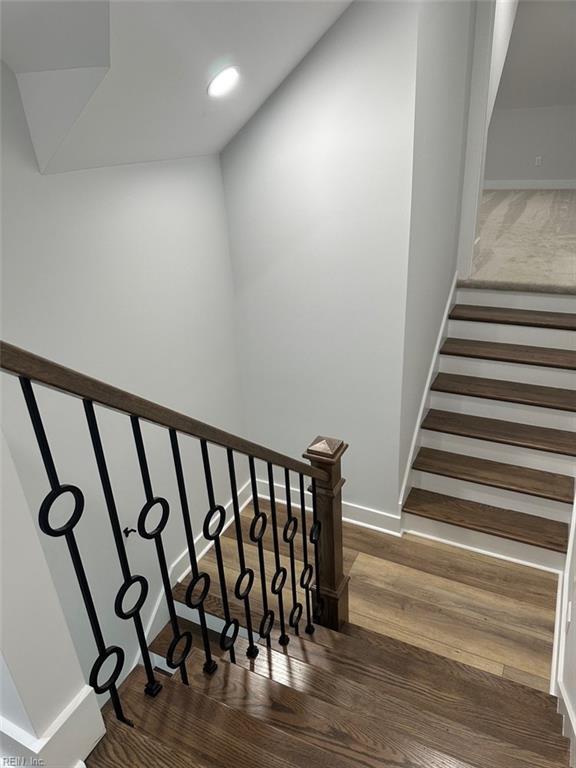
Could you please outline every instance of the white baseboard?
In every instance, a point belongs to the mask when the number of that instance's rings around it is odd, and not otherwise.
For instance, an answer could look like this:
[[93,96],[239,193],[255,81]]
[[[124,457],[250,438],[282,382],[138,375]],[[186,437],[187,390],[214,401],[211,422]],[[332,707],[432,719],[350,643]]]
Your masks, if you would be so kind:
[[405,514],[403,525],[403,533],[417,535],[481,554],[535,568],[560,574],[563,570],[565,558],[562,554],[504,539],[500,537],[458,527],[445,523],[409,514]]
[[2,747],[2,758],[14,758],[21,762],[15,763],[4,762],[5,764],[32,765],[41,765],[45,768],[76,768],[84,765],[79,755],[86,758],[105,733],[105,729],[95,692],[90,685],[84,685],[46,730],[41,737],[34,737],[5,718],[1,719]]
[[576,190],[576,179],[564,180],[484,180],[484,191],[499,190]]
[[559,667],[562,650],[562,629],[565,623],[562,608],[563,604],[564,588],[566,577],[565,572],[559,573],[556,598],[553,647],[550,678],[550,695],[558,696],[559,686],[558,682],[559,674]]
[[[401,519],[399,515],[389,512],[368,507],[344,500],[342,501],[343,521],[393,535],[400,535],[401,527]],[[259,498],[270,500],[268,481],[260,478],[257,481]],[[284,484],[274,483],[274,494],[277,502],[286,504],[286,490]],[[290,487],[290,496],[292,503],[299,508],[300,500],[300,492],[298,488]],[[312,506],[312,496],[306,489],[305,498],[307,507],[311,512]]]
[[431,359],[428,375],[425,384],[416,422],[414,429],[410,448],[404,472],[398,505],[398,516],[402,518],[402,508],[409,491],[411,468],[420,445],[420,428],[425,412],[429,408],[430,390],[434,378],[439,369],[440,349],[447,335],[449,321],[448,316],[456,297],[458,278],[458,272],[456,272],[452,283],[444,310],[442,322],[440,327]]
[[557,692],[558,698],[558,710],[563,717],[563,735],[569,739],[571,747],[570,752],[570,768],[576,768],[576,709],[566,692],[565,686],[561,683]]
[[575,583],[576,575],[576,497],[572,509],[572,516],[565,572],[563,576],[563,586],[560,606],[557,610],[557,623],[554,648],[554,662],[552,668],[556,684],[554,693],[559,697],[559,710],[564,718],[564,735],[570,739],[571,745],[571,767],[576,766],[576,691],[568,689],[565,680],[568,663],[567,656],[567,646],[570,610],[571,601],[573,610],[576,597],[576,587]]

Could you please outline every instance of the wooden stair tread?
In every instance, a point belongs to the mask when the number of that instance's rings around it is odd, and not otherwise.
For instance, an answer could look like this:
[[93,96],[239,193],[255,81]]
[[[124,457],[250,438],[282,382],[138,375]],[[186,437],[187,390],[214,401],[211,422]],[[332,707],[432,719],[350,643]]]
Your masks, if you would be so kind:
[[576,330],[576,314],[568,313],[508,308],[488,306],[457,304],[452,309],[449,315],[450,319],[455,320],[535,327],[562,330]]
[[[243,707],[246,713],[321,748],[334,755],[346,757],[354,767],[369,759],[371,765],[393,766],[399,755],[411,765],[429,766],[448,757],[457,759],[460,765],[482,768],[511,768],[564,765],[566,746],[549,744],[538,752],[529,751],[525,744],[513,744],[444,718],[438,713],[424,712],[397,699],[388,701],[380,712],[344,710],[339,703],[327,703],[312,693],[306,693],[234,665],[227,665],[225,674],[208,679],[197,671],[191,677],[191,685],[197,684],[199,690],[236,709]],[[365,690],[366,695],[373,701],[372,692]]]
[[[516,710],[520,709],[524,719],[526,712],[532,712],[548,728],[557,728],[559,719],[554,698],[537,690],[526,687],[423,649],[383,635],[375,635],[381,640],[377,650],[364,646],[340,633],[318,626],[313,636],[292,637],[286,651],[273,642],[272,648],[297,660],[313,665],[315,660],[326,661],[326,652],[332,665],[343,664],[343,670],[349,670],[350,658],[354,661],[354,669],[365,676],[364,683],[370,683],[375,679],[377,685],[392,694],[401,695],[409,691],[414,701],[418,690],[432,704],[455,700],[474,704],[473,711],[478,717],[478,708],[485,705],[490,712],[494,712],[494,695],[498,696],[499,719],[514,720]],[[170,627],[165,627],[151,643],[150,650],[162,656],[166,655],[171,636]],[[182,628],[189,629],[200,643],[199,626],[185,623]],[[237,638],[237,648],[245,651],[248,646],[247,641]],[[236,653],[237,663],[244,664],[243,652]]]
[[[451,707],[458,720],[449,719],[434,707],[420,706],[419,699],[399,698],[391,687],[368,688],[347,678],[326,674],[312,665],[285,653],[261,647],[259,656],[255,660],[246,658],[247,642],[239,637],[237,641],[237,663],[209,678],[201,673],[202,655],[199,650],[189,663],[189,677],[192,686],[223,703],[300,737],[326,749],[350,757],[354,766],[362,762],[362,756],[369,748],[376,765],[388,765],[388,752],[390,748],[412,758],[419,756],[422,747],[459,758],[474,766],[500,766],[565,765],[566,741],[559,735],[560,721],[557,716],[552,720],[554,727],[542,729],[539,721],[540,707],[533,713],[537,720],[536,732],[527,722],[525,710],[519,718],[515,701],[512,717],[496,716],[492,702],[485,717],[470,705]],[[253,679],[257,675],[265,678],[259,684]]]
[[148,737],[178,751],[192,756],[187,765],[195,766],[197,760],[200,766],[223,768],[232,764],[236,768],[253,768],[258,765],[273,768],[300,768],[305,765],[321,768],[351,768],[349,762],[331,754],[329,763],[324,751],[278,730],[238,710],[234,710],[200,693],[191,686],[183,685],[178,679],[162,678],[163,689],[157,697],[151,698],[142,694],[146,679],[143,667],[137,666],[120,686],[120,693],[127,715],[137,722]]
[[131,727],[119,722],[113,713],[105,707],[103,711],[106,733],[89,755],[84,761],[87,768],[153,768],[205,768],[206,764],[198,762],[192,756],[149,736],[138,723]]
[[569,504],[574,500],[574,479],[568,476],[464,455],[424,447],[420,449],[413,463],[413,469],[470,482],[535,496]]
[[440,686],[443,679],[451,680],[450,692],[456,694],[459,686],[453,687],[455,679],[463,691],[467,691],[477,700],[483,700],[477,692],[486,687],[489,692],[484,700],[488,708],[492,707],[496,719],[500,718],[501,725],[505,727],[517,721],[540,738],[559,738],[565,743],[562,733],[563,720],[558,711],[558,702],[556,697],[532,686],[471,667],[461,662],[444,657],[420,647],[415,646],[350,622],[343,622],[340,633],[368,647],[378,649],[391,665],[405,665],[412,671],[422,665],[430,669],[430,684]]
[[496,419],[481,417],[448,411],[430,409],[425,417],[421,425],[423,429],[468,437],[476,439],[512,445],[566,455],[576,456],[576,432],[548,428]]
[[532,515],[453,497],[421,489],[412,488],[403,506],[405,512],[452,525],[493,535],[565,554],[568,546],[569,526],[564,523]]
[[441,355],[464,357],[548,367],[565,369],[576,370],[576,351],[542,347],[478,340],[454,338],[447,338],[443,344],[440,351]]
[[[471,700],[478,706],[485,705],[493,711],[496,705],[502,717],[514,719],[518,707],[530,713],[553,729],[558,726],[559,717],[555,698],[536,689],[528,688],[490,673],[383,634],[358,627],[362,634],[361,640],[347,632],[335,632],[324,627],[317,626],[314,635],[305,639],[312,645],[319,647],[333,656],[363,661],[366,668],[373,667],[387,671],[397,677],[401,685],[413,684],[424,691],[427,698],[435,691],[452,699]],[[493,701],[497,695],[498,705]]]
[[576,391],[559,388],[462,375],[445,373],[438,373],[430,389],[440,392],[529,405],[576,412]]
[[383,536],[364,538],[363,528],[349,524],[344,524],[344,541],[363,549],[368,555],[386,560],[392,565],[402,565],[420,572],[424,580],[429,575],[434,578],[438,577],[517,601],[539,611],[549,611],[552,604],[551,595],[557,593],[557,576],[552,573],[526,567],[521,567],[521,574],[510,568],[506,561],[470,552],[464,557],[458,556],[459,550],[447,545],[438,545],[428,539],[410,535],[408,547],[403,537]]
[[[509,685],[501,686],[503,679],[491,675],[488,686],[483,679],[474,685],[471,681],[472,675],[467,675],[465,685],[456,670],[456,679],[446,678],[452,672],[443,662],[437,667],[426,658],[427,667],[412,653],[407,657],[402,653],[385,658],[385,654],[370,647],[367,643],[355,640],[350,651],[339,643],[336,649],[308,639],[294,638],[284,652],[289,656],[316,668],[326,675],[346,679],[363,686],[370,692],[370,700],[382,697],[399,699],[418,710],[424,710],[455,722],[464,723],[469,727],[492,732],[498,721],[513,729],[519,728],[524,732],[525,725],[520,724],[520,712],[525,723],[530,722],[537,733],[544,732],[544,742],[552,732],[559,737],[561,728],[558,715],[548,710],[548,706],[531,695],[538,692],[515,685],[514,698],[510,697]],[[514,741],[514,735],[507,735],[508,741]],[[442,662],[449,661],[441,657],[436,657]]]

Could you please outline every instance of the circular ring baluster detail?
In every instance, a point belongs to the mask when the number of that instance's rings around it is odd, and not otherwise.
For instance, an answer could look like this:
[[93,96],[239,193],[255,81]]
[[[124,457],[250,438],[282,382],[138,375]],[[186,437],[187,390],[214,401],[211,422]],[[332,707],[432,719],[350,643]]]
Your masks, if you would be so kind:
[[298,625],[302,616],[303,608],[302,603],[296,603],[292,609],[290,613],[289,620],[289,626],[295,629]]
[[238,600],[243,600],[247,598],[254,584],[254,570],[248,568],[241,572],[235,584],[234,593]]
[[[104,651],[96,660],[94,663],[89,676],[89,683],[97,694],[101,694],[106,692],[112,688],[118,679],[123,667],[125,656],[123,649],[118,646],[109,646]],[[105,662],[114,655],[116,658],[116,663],[114,668],[108,679],[102,685],[98,681],[98,676]]]
[[268,521],[267,517],[263,512],[259,512],[253,519],[250,525],[249,536],[252,542],[257,543],[262,540],[266,530]]
[[286,523],[283,530],[283,539],[285,543],[290,544],[293,542],[298,530],[298,519],[292,515]]
[[274,611],[268,609],[263,616],[260,623],[259,632],[260,636],[264,639],[267,639],[270,635],[274,625],[275,617]]
[[304,568],[301,575],[300,580],[300,586],[304,589],[308,589],[311,583],[313,575],[313,567],[309,562]]
[[[239,623],[237,619],[232,619],[226,623],[220,635],[220,648],[224,651],[229,651],[233,646],[239,633]],[[232,628],[232,633],[230,636],[228,633]]]
[[286,568],[280,567],[276,572],[273,577],[271,586],[271,590],[274,595],[278,595],[282,590],[285,584],[287,576]]
[[319,542],[321,531],[321,525],[320,521],[316,521],[312,526],[310,530],[309,539],[312,544],[316,544]]
[[[192,634],[189,632],[183,632],[172,639],[166,654],[166,662],[169,667],[173,669],[180,667],[190,653],[193,641]],[[174,658],[178,645],[183,641],[185,642],[179,655],[175,658]]]
[[[150,540],[155,538],[161,534],[167,524],[169,515],[169,505],[167,499],[160,497],[156,497],[145,503],[139,515],[137,525],[138,531],[141,537]],[[156,527],[149,531],[146,527],[146,522],[148,517],[154,508],[160,506],[160,519]]]
[[[85,503],[83,493],[77,486],[69,485],[63,485],[50,491],[42,502],[39,512],[39,525],[41,530],[46,534],[53,537],[61,536],[71,532],[80,519],[83,512]],[[56,528],[51,525],[49,519],[50,512],[55,502],[65,494],[69,494],[73,497],[74,503],[74,509],[68,520],[61,526]]]
[[[203,536],[209,541],[215,541],[221,534],[225,524],[226,518],[226,510],[220,505],[210,509],[204,521],[203,528]],[[214,521],[216,521],[216,526],[214,530],[210,530]]]
[[[143,576],[135,575],[122,584],[116,596],[114,605],[116,615],[123,619],[130,619],[138,613],[142,607],[148,594],[148,582]],[[124,607],[123,603],[130,588],[137,584],[140,586],[140,592],[138,597],[131,608],[127,610]]]
[[[199,572],[197,576],[192,579],[189,584],[186,591],[185,598],[186,605],[192,609],[198,609],[204,602],[209,591],[211,582],[210,577],[206,572]],[[195,598],[194,592],[200,584],[202,586],[200,592]]]

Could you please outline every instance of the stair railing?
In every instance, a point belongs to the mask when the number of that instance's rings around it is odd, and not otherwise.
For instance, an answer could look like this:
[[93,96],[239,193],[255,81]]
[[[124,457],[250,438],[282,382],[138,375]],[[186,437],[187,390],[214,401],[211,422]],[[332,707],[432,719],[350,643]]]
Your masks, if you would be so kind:
[[[39,506],[39,529],[48,536],[65,539],[96,645],[96,656],[88,680],[97,693],[109,693],[118,720],[132,724],[123,711],[117,687],[126,660],[123,648],[106,644],[75,532],[85,511],[85,497],[79,486],[61,480],[37,402],[34,385],[42,385],[81,399],[123,580],[114,598],[115,615],[133,624],[147,678],[145,694],[156,697],[162,687],[155,674],[142,621],[142,611],[149,593],[149,581],[142,575],[133,573],[126,549],[95,406],[110,408],[130,419],[143,490],[143,504],[138,516],[137,533],[154,547],[173,635],[165,661],[187,683],[186,661],[192,646],[192,634],[181,628],[174,601],[162,535],[170,516],[169,502],[153,488],[141,423],[145,420],[168,430],[191,574],[185,600],[187,607],[197,610],[205,658],[204,671],[211,675],[217,668],[210,645],[205,603],[213,586],[211,578],[198,560],[179,443],[179,433],[199,440],[208,504],[202,527],[204,538],[213,544],[217,567],[219,592],[225,619],[219,646],[235,662],[235,645],[241,622],[232,615],[231,599],[243,606],[242,624],[248,633],[248,658],[258,656],[257,634],[271,648],[272,633],[278,621],[280,646],[290,643],[289,629],[298,634],[305,612],[305,632],[313,634],[315,623],[337,630],[348,617],[348,578],[343,571],[341,458],[348,446],[341,440],[317,437],[304,453],[308,464],[244,439],[50,361],[5,342],[0,342],[0,365],[3,371],[18,376],[50,489]],[[221,538],[228,514],[215,493],[210,455],[211,444],[226,450],[239,570],[235,583],[228,586]],[[235,462],[236,455],[247,456],[253,513],[249,528],[249,539],[257,547],[262,615],[258,628],[254,626],[252,603],[257,576],[252,568],[247,568]],[[71,497],[74,509],[66,522],[54,528],[49,517],[55,502],[63,496]],[[258,490],[257,461],[265,463],[270,515],[262,511],[263,502]],[[276,496],[275,468],[282,470],[286,517],[281,527]],[[264,538],[268,525],[272,532],[274,573],[267,573]],[[282,565],[280,535],[289,552],[289,570]],[[299,535],[302,548],[302,569],[298,574],[295,544]],[[102,668],[112,657],[115,666],[105,681],[100,680]],[[128,591],[137,590],[137,599],[126,607]],[[278,617],[269,605],[271,594],[278,607]],[[310,482],[311,505],[307,503],[306,482]],[[298,479],[296,490],[290,485],[294,475]],[[303,603],[298,600],[299,587],[304,595]],[[285,602],[291,605],[287,620]]]

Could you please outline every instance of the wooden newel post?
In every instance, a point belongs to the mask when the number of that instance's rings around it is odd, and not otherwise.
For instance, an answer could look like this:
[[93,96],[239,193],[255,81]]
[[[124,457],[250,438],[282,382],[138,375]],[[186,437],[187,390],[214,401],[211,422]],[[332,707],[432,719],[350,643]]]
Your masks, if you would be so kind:
[[316,479],[316,503],[317,517],[321,527],[319,546],[319,581],[321,605],[314,605],[316,623],[338,631],[343,623],[348,621],[348,585],[349,577],[344,574],[343,567],[342,508],[342,487],[345,481],[341,475],[341,459],[349,445],[338,439],[318,436],[311,444],[303,455],[311,464],[327,473],[327,480]]

